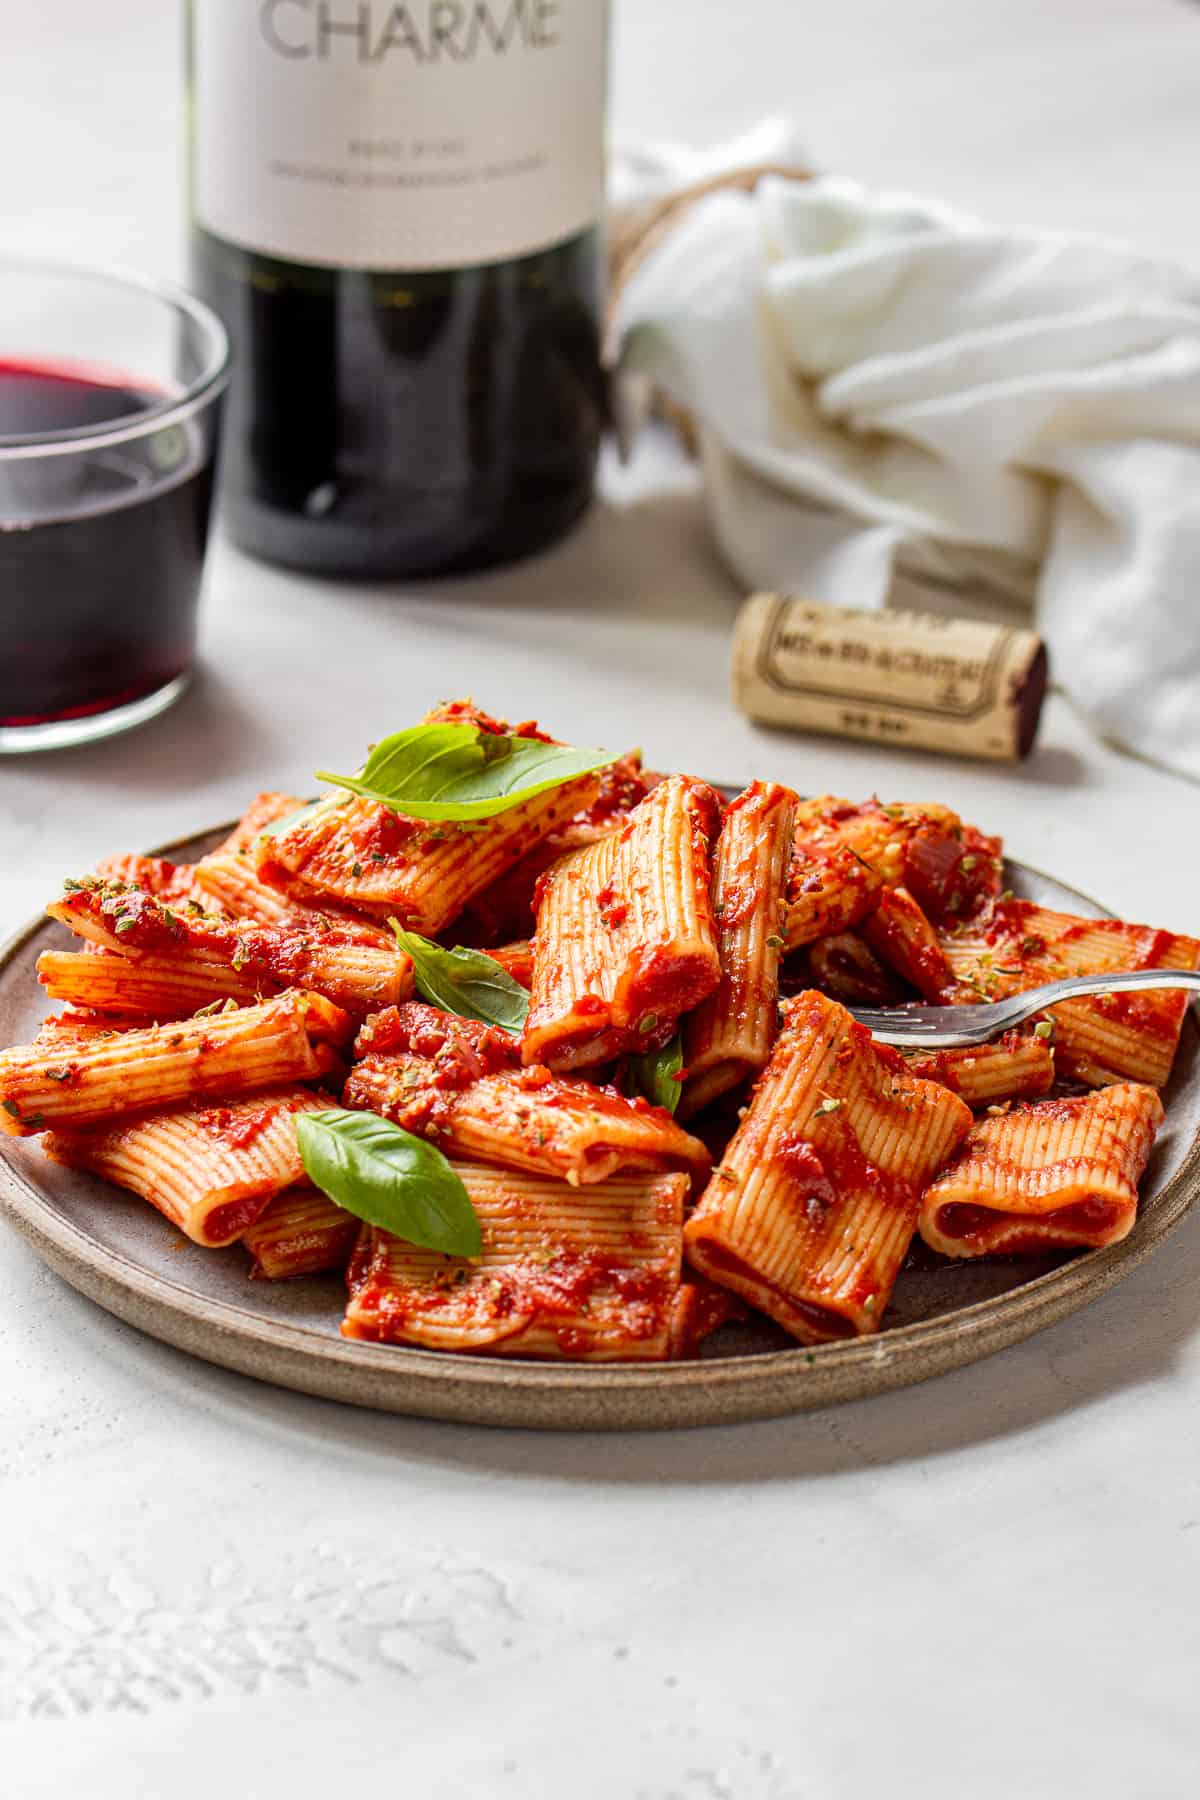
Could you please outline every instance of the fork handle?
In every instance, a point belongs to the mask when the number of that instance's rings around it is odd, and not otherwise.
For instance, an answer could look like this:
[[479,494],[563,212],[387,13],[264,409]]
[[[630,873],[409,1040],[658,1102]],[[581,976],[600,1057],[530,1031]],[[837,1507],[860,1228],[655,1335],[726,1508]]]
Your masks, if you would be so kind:
[[[1150,969],[1084,976],[1067,977],[1028,991],[1027,997],[1036,1003],[1029,1008],[1031,1013],[1056,1002],[1049,998],[1061,987],[1063,998],[1151,989],[1182,989],[1200,991],[1200,970]],[[1023,997],[1012,995],[1014,1001]]]

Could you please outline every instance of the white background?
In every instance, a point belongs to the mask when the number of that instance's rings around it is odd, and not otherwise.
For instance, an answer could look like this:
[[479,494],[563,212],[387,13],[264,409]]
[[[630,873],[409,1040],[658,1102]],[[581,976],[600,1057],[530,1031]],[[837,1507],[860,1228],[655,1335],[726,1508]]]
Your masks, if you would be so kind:
[[[274,1392],[155,1347],[63,1289],[6,1230],[0,1243],[0,1768],[6,1794],[289,1796],[351,1791],[368,1781],[427,1797],[558,1793],[660,1800],[833,1800],[866,1794],[1175,1796],[1195,1791],[1200,1539],[1200,1220],[1144,1270],[1087,1312],[1013,1352],[918,1390],[814,1417],[722,1431],[607,1440],[477,1432],[372,1416]],[[666,445],[649,443],[568,544],[520,568],[441,587],[343,589],[252,565],[221,544],[212,562],[204,677],[174,714],[109,747],[0,766],[0,921],[13,924],[107,849],[142,846],[230,815],[257,784],[308,787],[314,765],[337,767],[438,696],[466,692],[517,717],[537,712],[581,741],[644,744],[653,761],[738,780],[769,771],[805,790],[947,800],[1131,917],[1197,928],[1197,788],[1101,749],[1054,699],[1034,758],[1015,773],[765,734],[738,720],[727,699],[727,637],[738,597],[709,550],[691,474]],[[797,113],[820,160],[866,178],[924,188],[1000,219],[1111,230],[1148,247],[1200,253],[1200,9],[1170,0],[837,0],[626,0],[618,6],[615,113],[618,126],[703,140],[780,106]],[[0,28],[0,244],[172,273],[182,268],[178,17],[169,0],[6,4]]]

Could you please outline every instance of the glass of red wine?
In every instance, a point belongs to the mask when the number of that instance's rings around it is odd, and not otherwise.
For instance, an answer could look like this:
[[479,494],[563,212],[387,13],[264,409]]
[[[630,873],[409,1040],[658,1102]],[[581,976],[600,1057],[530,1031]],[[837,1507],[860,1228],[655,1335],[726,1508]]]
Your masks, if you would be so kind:
[[216,315],[182,291],[147,281],[0,258],[0,753],[53,749],[104,737],[145,721],[168,707],[187,685],[195,653],[198,606],[211,507],[221,400],[229,375],[229,341]]

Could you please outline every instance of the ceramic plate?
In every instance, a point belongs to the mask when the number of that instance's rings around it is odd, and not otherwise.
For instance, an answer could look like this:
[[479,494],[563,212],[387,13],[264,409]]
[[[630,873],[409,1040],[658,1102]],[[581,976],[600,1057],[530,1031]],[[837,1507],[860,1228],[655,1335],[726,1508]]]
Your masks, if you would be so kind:
[[[1133,1270],[1180,1221],[1200,1193],[1200,1032],[1193,1012],[1187,1019],[1166,1103],[1168,1119],[1144,1178],[1139,1218],[1124,1242],[1089,1253],[908,1268],[903,1272],[879,1335],[806,1351],[769,1327],[727,1327],[710,1340],[700,1361],[669,1365],[569,1365],[457,1356],[347,1341],[338,1334],[344,1296],[340,1277],[327,1276],[278,1284],[249,1281],[247,1257],[237,1245],[216,1253],[192,1245],[144,1203],[96,1177],[47,1163],[33,1140],[0,1139],[0,1205],[52,1269],[96,1303],[147,1333],[213,1363],[302,1392],[397,1413],[482,1424],[559,1429],[622,1429],[708,1425],[809,1410],[915,1383],[999,1351],[1085,1305]],[[38,954],[69,941],[65,928],[39,917],[0,949],[0,1044],[29,1041],[47,1010],[33,972]],[[1005,879],[1018,894],[1079,915],[1106,916],[1104,908],[1059,882],[1010,861]],[[232,827],[162,847],[177,860],[195,860]]]

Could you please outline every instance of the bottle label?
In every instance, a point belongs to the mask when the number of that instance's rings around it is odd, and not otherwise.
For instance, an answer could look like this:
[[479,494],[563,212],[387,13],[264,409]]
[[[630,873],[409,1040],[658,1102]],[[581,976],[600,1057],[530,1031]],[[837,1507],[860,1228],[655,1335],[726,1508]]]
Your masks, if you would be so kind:
[[331,267],[410,270],[456,268],[518,257],[573,235],[595,223],[603,204],[608,0],[342,0],[193,0],[194,204],[199,224],[229,242],[283,259]]

